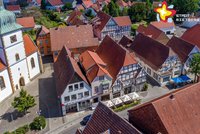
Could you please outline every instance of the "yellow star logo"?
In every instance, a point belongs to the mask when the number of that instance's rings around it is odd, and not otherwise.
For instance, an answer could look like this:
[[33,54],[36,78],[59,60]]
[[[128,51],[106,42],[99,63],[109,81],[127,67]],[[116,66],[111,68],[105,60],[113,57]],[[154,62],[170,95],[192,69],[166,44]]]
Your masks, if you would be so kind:
[[167,22],[168,18],[174,16],[176,12],[175,10],[168,9],[168,6],[165,0],[164,2],[163,2],[161,7],[155,9],[155,13],[156,12],[159,14],[161,21]]

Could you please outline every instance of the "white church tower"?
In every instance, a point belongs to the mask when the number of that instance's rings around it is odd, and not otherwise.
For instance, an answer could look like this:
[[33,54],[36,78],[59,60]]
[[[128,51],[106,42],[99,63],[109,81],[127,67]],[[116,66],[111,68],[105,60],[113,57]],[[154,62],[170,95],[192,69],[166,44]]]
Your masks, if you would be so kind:
[[[2,89],[0,89],[0,98],[2,95],[4,99],[12,90],[12,93],[19,89],[30,81],[32,78],[40,73],[40,63],[39,59],[38,50],[34,43],[27,34],[26,37],[27,42],[24,42],[24,40],[21,28],[23,27],[16,23],[16,18],[14,13],[10,11],[5,10],[3,5],[2,0],[0,0],[0,61],[3,66],[5,66],[4,70],[0,69],[0,87],[2,87],[1,84],[2,83],[6,86],[2,91]],[[1,72],[5,70],[8,74],[9,75],[2,76],[3,78],[1,81]],[[7,93],[5,95],[1,92],[3,91]],[[34,48],[35,52],[31,50]],[[10,82],[10,87],[9,85]],[[1,103],[1,98],[0,101]]]

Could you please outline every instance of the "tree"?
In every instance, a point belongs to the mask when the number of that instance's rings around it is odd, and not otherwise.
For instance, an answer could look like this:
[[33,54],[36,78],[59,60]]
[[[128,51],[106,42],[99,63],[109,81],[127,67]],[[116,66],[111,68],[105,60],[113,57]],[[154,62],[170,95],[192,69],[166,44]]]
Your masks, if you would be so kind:
[[194,82],[198,82],[197,77],[200,73],[200,54],[194,54],[190,64],[191,72],[192,73],[195,75]]
[[121,16],[127,16],[128,14],[128,8],[124,7],[120,13]]
[[199,3],[199,0],[173,0],[172,3],[175,7],[175,8],[177,11],[177,13],[184,14],[190,13],[189,14],[196,12],[199,8],[199,4],[198,6]]
[[46,8],[46,0],[41,0],[41,9],[45,10]]
[[17,111],[21,112],[22,113],[26,114],[27,110],[32,107],[36,105],[35,102],[35,101],[34,97],[28,94],[27,93],[26,91],[22,89],[20,92],[20,96],[19,97],[15,97],[13,103],[12,101],[12,106],[17,109]]
[[44,129],[46,125],[46,121],[44,117],[43,116],[39,116],[37,117],[36,117],[32,123],[30,125],[31,130],[39,130]]
[[143,86],[142,91],[147,91],[148,89],[148,84],[146,82]]
[[109,14],[114,17],[115,17],[119,16],[120,10],[118,5],[113,1],[111,1],[108,5],[108,7],[107,7],[109,10]]
[[104,12],[108,14],[110,14],[109,11],[108,7],[105,5],[102,10]]
[[72,9],[72,3],[68,2],[67,1],[63,7],[61,8],[65,10],[68,9]]
[[146,5],[143,3],[137,3],[135,4],[129,8],[128,13],[128,14],[133,22],[139,22],[143,20],[146,20],[147,19],[146,14],[147,16],[147,12]]

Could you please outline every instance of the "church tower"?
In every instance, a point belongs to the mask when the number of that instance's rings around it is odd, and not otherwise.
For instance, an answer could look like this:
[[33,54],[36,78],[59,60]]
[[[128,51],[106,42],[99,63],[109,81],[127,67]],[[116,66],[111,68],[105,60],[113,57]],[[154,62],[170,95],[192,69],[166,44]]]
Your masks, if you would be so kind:
[[0,0],[0,57],[2,61],[7,67],[10,79],[11,87],[12,85],[13,92],[18,89],[19,89],[23,86],[30,81],[29,76],[28,67],[26,59],[26,56],[24,44],[22,32],[21,28],[23,27],[16,23],[16,18],[14,13],[10,11],[6,10],[5,9],[2,0]]

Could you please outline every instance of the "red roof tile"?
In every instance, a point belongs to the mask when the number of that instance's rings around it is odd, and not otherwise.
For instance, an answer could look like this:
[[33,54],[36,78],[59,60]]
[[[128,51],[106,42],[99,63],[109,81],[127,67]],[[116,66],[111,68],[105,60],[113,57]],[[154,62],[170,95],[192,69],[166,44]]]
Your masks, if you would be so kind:
[[117,2],[115,3],[119,4],[117,5],[121,7],[125,7],[129,6],[127,3],[122,0],[117,0]]
[[97,21],[98,19],[97,23],[98,21],[97,25],[96,23],[94,29],[98,31],[102,31],[103,29],[111,18],[111,16],[101,11],[100,11],[98,12],[97,13],[96,19],[97,18],[98,18]]
[[129,16],[118,16],[120,17],[115,17],[113,18],[116,23],[120,26],[131,26],[131,24],[132,24]]
[[70,15],[68,19],[67,18],[67,23],[70,25],[83,25],[86,23],[84,23],[82,19],[81,21],[81,17],[83,13],[82,12],[78,10],[74,10]]
[[189,42],[190,42],[195,45],[199,48],[200,48],[200,41],[199,37],[200,33],[200,24],[198,24],[189,29],[183,34],[181,38]]
[[138,33],[141,33],[149,37],[158,41],[163,44],[166,44],[169,40],[169,39],[165,33],[156,27],[150,24],[151,25],[149,25],[146,27],[142,25],[139,26],[137,30]]
[[113,81],[114,83],[120,70],[123,66],[134,64],[137,64],[137,61],[123,48],[108,36],[106,36],[101,43],[99,47],[96,51],[96,52],[103,61],[104,62],[105,62],[107,66],[106,67],[107,70],[112,77],[113,79]]
[[69,26],[65,27],[55,28],[50,29],[50,33],[51,43],[52,51],[57,51],[61,50],[64,45],[66,45],[69,49],[76,48],[83,48],[87,47],[98,46],[99,44],[98,39],[96,38],[94,38],[92,26],[90,25],[81,25],[79,26]]
[[79,58],[82,65],[86,73],[86,75],[88,79],[90,82],[90,83],[98,76],[108,75],[108,76],[112,78],[106,69],[103,69],[106,67],[106,63],[104,63],[100,57],[94,52],[89,51],[85,51],[85,52],[81,54]]
[[140,132],[133,126],[127,121],[120,117],[110,109],[103,104],[104,103],[99,102],[99,103],[87,124],[81,133],[82,134],[101,134],[109,130],[110,134],[139,134],[142,132]]
[[154,100],[141,105],[128,111],[129,113],[129,121],[139,129],[145,133],[159,133],[168,134],[166,133],[173,134],[186,134],[191,133],[198,134],[200,131],[199,123],[200,121],[200,103],[198,103],[200,100],[199,95],[200,97],[200,83],[196,83],[198,84],[191,85],[186,87],[172,92],[168,94]]
[[70,52],[66,46],[64,46],[61,51],[55,63],[54,64],[54,70],[55,74],[56,86],[57,94],[60,96],[64,92],[67,85],[72,83],[74,82],[81,81],[85,81],[87,84],[87,81],[80,68],[75,60],[71,57],[71,53]]
[[168,46],[177,54],[180,59],[182,63],[185,63],[186,61],[189,57],[189,55],[195,46],[192,44],[180,38],[173,36],[167,44],[167,46]]
[[18,18],[16,19],[17,23],[21,25],[25,28],[34,28],[35,26],[35,22],[33,17],[25,17],[21,18]]
[[43,26],[40,28],[39,35],[45,35],[50,33],[49,29],[48,29],[44,26]]
[[51,6],[56,6],[63,5],[63,2],[60,0],[48,0],[49,4],[53,5]]
[[26,56],[28,56],[38,51],[38,49],[36,45],[34,43],[31,38],[28,34],[26,34],[23,36],[24,44],[25,48]]
[[84,7],[85,5],[87,9],[88,8],[92,6],[93,4],[94,3],[90,0],[83,0]]
[[133,40],[130,38],[124,35],[119,42],[120,46],[121,44],[122,46],[127,48],[130,47],[131,43],[132,45]]
[[134,40],[133,43],[130,48],[133,50],[136,55],[137,56],[143,60],[147,64],[152,68],[156,70],[158,70],[166,60],[169,57],[170,53],[170,49],[168,47],[153,39],[140,33],[140,34],[137,35]]
[[151,22],[150,24],[160,29],[166,28],[170,28],[175,27],[175,25],[173,21],[172,23],[159,21],[160,22],[156,21],[153,21],[155,22]]
[[18,5],[7,5],[6,9],[10,11],[22,10],[21,9],[19,5]]

